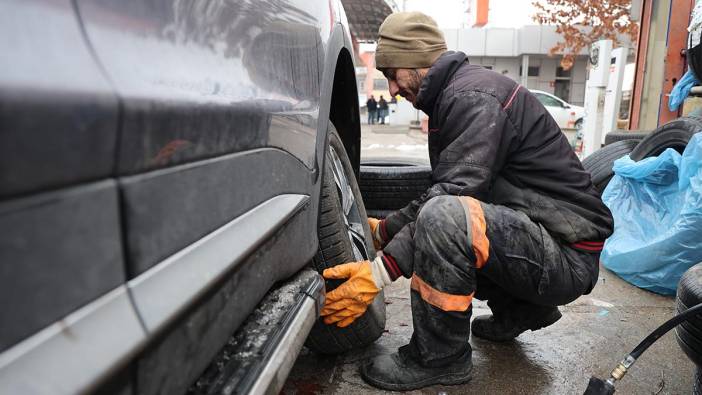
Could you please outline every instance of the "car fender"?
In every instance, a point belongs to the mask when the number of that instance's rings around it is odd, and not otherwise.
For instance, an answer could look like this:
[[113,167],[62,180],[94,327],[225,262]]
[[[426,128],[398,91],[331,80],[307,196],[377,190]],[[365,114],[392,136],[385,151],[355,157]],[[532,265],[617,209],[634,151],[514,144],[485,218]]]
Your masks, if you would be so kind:
[[[315,168],[313,170],[315,181],[314,195],[312,197],[312,204],[317,207],[321,190],[321,175],[324,164],[327,142],[327,122],[330,118],[332,98],[336,69],[340,58],[346,50],[353,62],[353,50],[350,35],[345,25],[337,21],[333,26],[331,33],[325,44],[324,65],[320,87],[321,89],[317,132]],[[343,135],[345,143],[352,139],[354,144],[360,147],[360,124],[357,105],[349,110],[356,112],[355,116],[350,117],[354,120],[349,128],[353,131],[353,136]],[[354,97],[356,97],[355,77],[354,73]],[[345,14],[342,19],[345,20]]]

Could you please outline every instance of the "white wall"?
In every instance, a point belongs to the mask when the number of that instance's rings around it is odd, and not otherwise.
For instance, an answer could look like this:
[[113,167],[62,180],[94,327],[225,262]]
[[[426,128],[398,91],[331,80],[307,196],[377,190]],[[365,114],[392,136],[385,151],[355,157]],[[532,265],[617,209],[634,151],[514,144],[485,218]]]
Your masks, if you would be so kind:
[[521,58],[496,58],[495,66],[494,66],[493,70],[510,78],[516,81],[520,81],[519,68],[521,64]]
[[[554,26],[531,25],[520,28],[482,28],[442,29],[449,50],[459,50],[477,56],[509,57],[529,54],[546,55],[553,46],[562,38],[556,31]],[[586,54],[588,49],[582,49],[581,54]]]
[[[551,93],[555,92],[556,71],[560,64],[560,57],[535,56],[531,55],[529,63],[530,66],[540,66],[539,77],[528,77],[528,88],[540,90]],[[489,57],[469,56],[469,62],[474,65],[491,66],[493,71],[504,75],[516,81],[521,83],[521,78],[519,74],[519,70],[521,66],[521,57]],[[570,103],[576,105],[582,105],[584,101],[585,84],[587,72],[587,59],[582,58],[576,60],[571,72],[570,83],[570,98],[565,99]]]
[[540,59],[540,72],[537,85],[535,88],[552,94],[554,93],[554,86],[551,85],[555,82],[556,73],[556,69],[558,65],[560,58],[544,58]]

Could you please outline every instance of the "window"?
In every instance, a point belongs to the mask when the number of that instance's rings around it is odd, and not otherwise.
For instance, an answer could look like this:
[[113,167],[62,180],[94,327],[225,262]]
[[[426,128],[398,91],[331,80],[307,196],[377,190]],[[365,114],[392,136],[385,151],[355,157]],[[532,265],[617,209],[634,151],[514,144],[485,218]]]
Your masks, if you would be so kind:
[[388,81],[385,79],[374,79],[373,82],[373,89],[376,90],[387,90],[388,88]]
[[[528,69],[528,77],[538,77],[540,73],[540,66],[529,66]],[[522,76],[523,71],[521,66],[520,65],[519,76]]]
[[562,103],[558,100],[550,96],[538,93],[535,93],[535,95],[544,106],[553,107],[563,107]]
[[556,70],[556,77],[559,78],[569,78],[571,77],[571,73],[572,69],[573,68],[566,70],[559,66]]

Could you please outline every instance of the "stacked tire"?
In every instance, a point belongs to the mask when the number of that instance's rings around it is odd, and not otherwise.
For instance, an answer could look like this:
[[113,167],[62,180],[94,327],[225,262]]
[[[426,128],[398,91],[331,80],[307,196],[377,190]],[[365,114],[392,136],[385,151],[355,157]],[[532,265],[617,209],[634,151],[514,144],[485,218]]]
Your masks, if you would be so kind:
[[[614,175],[612,168],[614,161],[628,154],[632,160],[636,161],[659,155],[668,148],[672,148],[682,153],[693,135],[702,130],[702,119],[697,117],[682,117],[665,124],[649,133],[616,133],[616,136],[610,138],[612,142],[589,156],[583,160],[583,167],[590,172],[595,189],[602,193]],[[618,140],[622,136],[635,137],[630,139]],[[641,140],[636,139],[643,136]]]
[[630,130],[628,131],[619,130],[608,133],[605,137],[604,145],[606,146],[619,141],[626,140],[633,140],[640,141],[650,134],[652,131],[646,131]]
[[626,155],[631,153],[634,148],[639,144],[639,140],[621,140],[605,146],[587,157],[582,161],[583,167],[590,173],[593,184],[600,194],[602,193],[614,175],[613,170],[614,161]]
[[384,218],[391,212],[405,207],[408,203],[422,195],[432,185],[431,172],[431,167],[423,163],[409,160],[386,159],[364,160],[361,164],[359,185],[369,217]]
[[694,117],[682,117],[663,125],[646,136],[636,147],[631,153],[630,157],[636,161],[650,157],[660,155],[665,149],[670,148],[682,153],[693,135],[702,130],[702,118]]

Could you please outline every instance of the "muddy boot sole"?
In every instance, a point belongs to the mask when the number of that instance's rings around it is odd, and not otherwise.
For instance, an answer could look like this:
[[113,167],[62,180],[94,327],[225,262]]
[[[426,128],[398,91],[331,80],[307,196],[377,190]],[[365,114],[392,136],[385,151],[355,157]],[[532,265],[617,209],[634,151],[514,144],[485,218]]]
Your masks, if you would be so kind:
[[472,378],[472,371],[465,373],[451,373],[430,377],[409,383],[393,383],[385,382],[369,376],[364,365],[360,370],[361,377],[369,384],[374,387],[386,390],[395,391],[409,391],[423,388],[434,385],[443,385],[447,386],[464,384],[470,382]]
[[360,374],[364,381],[377,388],[394,391],[410,391],[434,385],[456,385],[468,383],[472,378],[473,365],[470,358],[472,352],[470,348],[460,357],[456,361],[441,367],[428,367],[422,366],[407,353],[403,353],[403,350],[408,350],[407,346],[403,346],[396,353],[376,356],[360,366]]
[[476,337],[494,342],[508,342],[513,340],[522,333],[528,330],[535,331],[551,325],[558,321],[563,316],[558,309],[555,309],[547,315],[542,317],[537,321],[526,326],[515,327],[514,330],[510,332],[497,335],[494,334],[489,331],[475,330],[476,326],[472,326],[472,334]]

